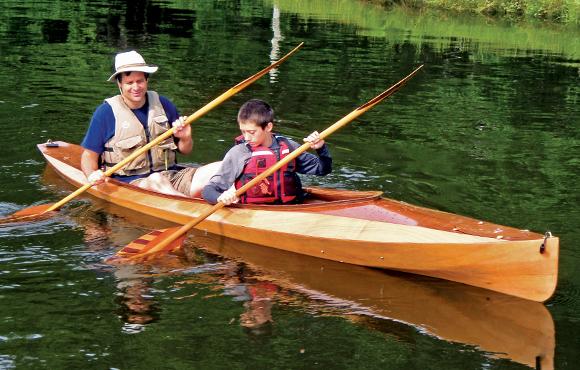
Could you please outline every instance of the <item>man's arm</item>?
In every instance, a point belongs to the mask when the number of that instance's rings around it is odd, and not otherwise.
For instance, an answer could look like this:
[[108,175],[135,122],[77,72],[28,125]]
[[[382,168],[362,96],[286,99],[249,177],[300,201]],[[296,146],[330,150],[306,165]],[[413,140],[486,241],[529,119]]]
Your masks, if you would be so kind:
[[103,103],[94,111],[89,127],[81,144],[83,151],[81,155],[81,169],[90,182],[94,184],[101,184],[105,179],[102,172],[98,167],[99,158],[104,148],[104,143],[113,136],[115,131],[114,122],[114,116],[111,108],[109,104]]
[[190,153],[193,147],[192,132],[190,125],[183,125],[187,117],[183,116],[173,122],[172,125],[175,128],[173,136],[178,139],[177,142],[178,150],[180,153],[185,155]]
[[183,116],[179,116],[179,112],[173,102],[164,96],[159,95],[160,101],[164,109],[169,121],[175,129],[174,134],[175,141],[178,148],[179,153],[186,155],[190,153],[193,147],[192,132],[190,125],[183,125],[183,123],[187,117]]
[[97,185],[105,181],[105,177],[102,171],[98,168],[98,164],[99,154],[89,149],[85,149],[81,155],[81,169],[87,178],[89,182],[93,183],[93,185]]
[[87,177],[93,172],[99,169],[98,164],[99,154],[91,150],[84,149],[81,156],[81,168],[83,172]]

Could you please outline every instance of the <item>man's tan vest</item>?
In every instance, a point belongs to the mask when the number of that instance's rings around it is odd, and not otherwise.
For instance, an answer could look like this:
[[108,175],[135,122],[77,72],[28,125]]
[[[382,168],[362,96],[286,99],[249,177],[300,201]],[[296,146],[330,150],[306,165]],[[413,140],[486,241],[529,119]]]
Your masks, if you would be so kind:
[[[148,133],[136,116],[124,102],[120,94],[105,100],[111,106],[115,119],[115,135],[105,143],[105,150],[101,156],[101,161],[107,170],[126,158],[131,154],[171,128],[164,110],[157,93],[153,91],[147,91],[149,106],[148,115]],[[148,174],[153,171],[164,170],[176,164],[176,156],[175,152],[177,148],[172,135],[158,145],[153,147],[149,151],[133,160],[122,169],[115,172],[115,174],[125,176]]]

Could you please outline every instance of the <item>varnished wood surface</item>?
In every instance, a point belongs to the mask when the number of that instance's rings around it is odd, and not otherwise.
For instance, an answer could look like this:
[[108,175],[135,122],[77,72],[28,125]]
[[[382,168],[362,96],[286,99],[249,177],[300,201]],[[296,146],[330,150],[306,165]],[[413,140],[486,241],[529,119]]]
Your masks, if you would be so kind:
[[[307,204],[286,206],[240,206],[223,208],[200,224],[198,228],[212,233],[302,254],[365,266],[400,270],[447,279],[502,292],[537,301],[546,301],[553,293],[557,282],[558,238],[552,237],[546,240],[539,234],[381,198],[377,192],[362,192],[339,190],[311,189],[312,195]],[[92,195],[130,209],[183,225],[211,206],[202,200],[162,195],[123,184],[114,180],[89,190]],[[71,184],[79,187],[86,181],[79,169],[81,147],[60,142],[58,148],[39,147],[51,165]],[[541,244],[545,244],[544,252],[540,253]]]

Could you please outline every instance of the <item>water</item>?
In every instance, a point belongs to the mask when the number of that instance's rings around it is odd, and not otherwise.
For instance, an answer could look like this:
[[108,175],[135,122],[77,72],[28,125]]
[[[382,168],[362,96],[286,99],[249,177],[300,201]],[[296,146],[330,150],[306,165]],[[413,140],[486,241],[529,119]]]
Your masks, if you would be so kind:
[[0,227],[0,368],[320,368],[515,369],[533,367],[567,369],[578,362],[580,315],[580,251],[578,244],[580,151],[579,54],[578,29],[509,24],[430,13],[415,14],[395,9],[388,12],[352,1],[265,2],[99,1],[3,1],[0,5],[0,72],[3,94],[0,101],[0,214],[6,215],[27,206],[59,200],[72,190],[49,171],[34,145],[50,138],[80,143],[94,108],[116,90],[107,80],[115,51],[130,47],[140,49],[147,61],[161,65],[149,86],[172,99],[184,114],[189,114],[304,41],[303,49],[278,69],[194,124],[195,151],[183,161],[202,163],[220,159],[237,134],[235,115],[238,107],[248,98],[261,97],[275,106],[280,131],[298,138],[326,127],[424,63],[424,70],[403,89],[329,140],[336,166],[330,177],[307,179],[307,183],[347,189],[381,190],[391,198],[540,232],[548,230],[561,238],[560,278],[556,295],[544,305],[428,278],[366,270],[197,234],[190,236],[184,257],[168,257],[155,265],[117,268],[102,264],[102,259],[149,230],[171,225],[127,212],[87,197],[73,201],[52,220]]

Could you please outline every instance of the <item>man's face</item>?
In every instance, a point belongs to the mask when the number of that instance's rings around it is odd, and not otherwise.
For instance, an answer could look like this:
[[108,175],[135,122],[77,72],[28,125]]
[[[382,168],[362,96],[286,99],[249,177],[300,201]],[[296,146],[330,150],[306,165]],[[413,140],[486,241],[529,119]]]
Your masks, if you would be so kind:
[[253,147],[258,146],[264,146],[268,147],[272,144],[271,133],[273,125],[271,122],[264,128],[257,124],[253,122],[240,122],[239,127],[244,139],[249,145]]
[[123,74],[120,83],[118,83],[121,93],[128,105],[132,105],[131,109],[132,108],[137,108],[142,106],[145,102],[147,89],[148,87],[148,82],[143,72],[132,72],[128,75]]

